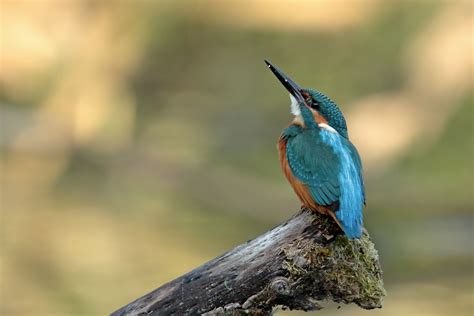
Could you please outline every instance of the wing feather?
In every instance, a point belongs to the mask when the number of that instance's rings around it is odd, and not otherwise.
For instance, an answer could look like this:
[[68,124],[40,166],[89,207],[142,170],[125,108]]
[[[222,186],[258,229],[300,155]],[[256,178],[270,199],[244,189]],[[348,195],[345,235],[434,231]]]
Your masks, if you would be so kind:
[[287,134],[285,146],[287,166],[293,177],[307,190],[304,199],[312,198],[316,204],[324,208],[332,209],[334,217],[341,226],[349,238],[359,238],[362,231],[362,208],[365,201],[365,195],[362,174],[362,166],[359,154],[356,149],[349,140],[339,135],[327,131],[315,129],[298,130],[292,129],[292,133]]
[[292,172],[297,179],[307,185],[312,195],[318,204],[323,205],[331,205],[339,199],[340,193],[338,175],[340,168],[340,162],[334,150],[327,144],[322,141],[315,130],[308,130],[288,139],[286,151],[288,163]]

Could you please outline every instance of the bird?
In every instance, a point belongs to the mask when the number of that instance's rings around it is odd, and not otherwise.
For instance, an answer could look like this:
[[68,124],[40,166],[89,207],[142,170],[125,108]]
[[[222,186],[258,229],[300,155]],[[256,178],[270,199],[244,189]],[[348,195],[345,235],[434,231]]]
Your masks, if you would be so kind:
[[357,239],[361,237],[363,225],[363,209],[365,205],[365,193],[361,158],[356,148],[349,139],[346,121],[338,105],[328,97],[319,91],[312,89],[301,88],[292,80],[268,60],[264,60],[268,67],[289,92],[291,102],[290,109],[294,117],[292,122],[282,131],[277,145],[281,167],[285,176],[302,204],[302,208],[328,215],[333,218],[348,239]]

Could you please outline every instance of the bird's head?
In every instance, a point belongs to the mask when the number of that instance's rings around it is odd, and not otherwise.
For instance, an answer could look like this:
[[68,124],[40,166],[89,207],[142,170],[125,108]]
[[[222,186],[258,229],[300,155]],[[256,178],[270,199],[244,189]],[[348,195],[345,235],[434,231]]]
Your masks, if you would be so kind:
[[291,113],[298,119],[303,120],[305,126],[322,126],[318,124],[325,124],[334,130],[342,136],[348,138],[346,122],[342,113],[337,104],[321,92],[311,89],[305,89],[301,88],[292,80],[267,60],[264,61],[270,69],[279,80],[283,84],[290,94],[291,106]]

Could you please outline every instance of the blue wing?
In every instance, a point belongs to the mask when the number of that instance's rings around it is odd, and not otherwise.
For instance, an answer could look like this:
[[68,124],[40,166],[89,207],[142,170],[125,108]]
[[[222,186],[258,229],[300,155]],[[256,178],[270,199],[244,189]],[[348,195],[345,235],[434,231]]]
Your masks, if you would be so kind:
[[335,152],[328,144],[324,143],[316,130],[307,130],[287,140],[287,157],[288,163],[293,174],[296,178],[307,186],[316,202],[320,205],[330,205],[339,200],[340,192],[338,177],[340,167],[340,162]]
[[358,175],[361,186],[364,204],[365,206],[366,202],[365,191],[365,187],[363,177],[363,169],[361,159],[359,154],[356,148],[350,141],[346,140],[347,147],[354,162],[356,166],[356,170],[358,171]]
[[365,200],[362,176],[362,168],[361,161],[356,149],[347,139],[329,131],[316,129],[308,129],[288,138],[286,150],[288,163],[294,176],[306,185],[315,201],[320,205],[327,206],[339,201],[339,207],[335,213],[349,239],[360,237],[362,225],[362,206]]

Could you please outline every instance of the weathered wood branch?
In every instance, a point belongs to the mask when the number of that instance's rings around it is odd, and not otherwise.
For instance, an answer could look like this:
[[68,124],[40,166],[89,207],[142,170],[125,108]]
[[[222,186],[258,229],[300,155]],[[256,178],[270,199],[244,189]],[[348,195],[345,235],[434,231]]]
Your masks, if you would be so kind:
[[111,316],[131,315],[271,315],[275,307],[308,311],[321,309],[317,301],[330,300],[340,303],[355,303],[365,309],[380,308],[385,292],[383,286],[382,273],[377,252],[366,231],[360,240],[347,240],[333,221],[324,216],[307,211],[302,211],[289,220],[257,238],[239,246],[221,256],[166,284],[114,312]]

